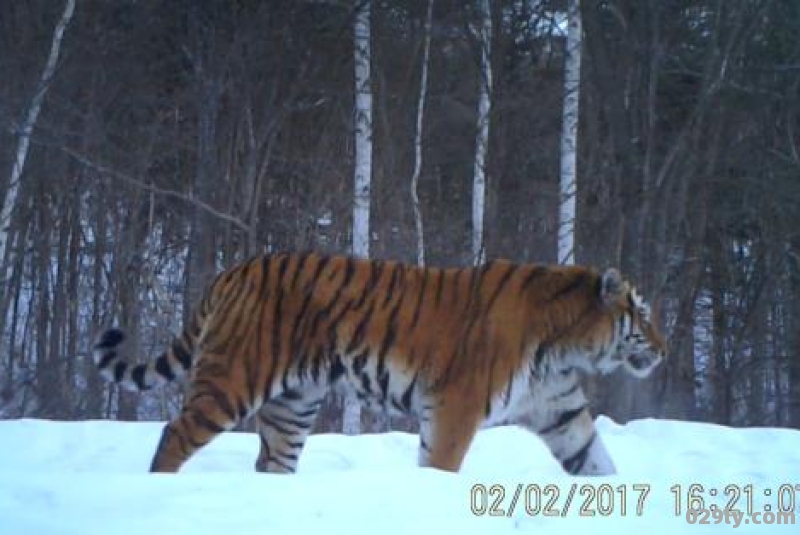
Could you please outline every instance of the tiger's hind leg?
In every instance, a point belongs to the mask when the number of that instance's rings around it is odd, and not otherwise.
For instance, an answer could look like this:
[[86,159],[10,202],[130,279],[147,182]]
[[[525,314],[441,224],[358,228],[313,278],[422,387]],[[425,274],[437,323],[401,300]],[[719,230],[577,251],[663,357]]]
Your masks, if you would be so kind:
[[[177,472],[184,463],[199,449],[207,444],[222,432],[232,429],[247,413],[247,409],[239,406],[233,398],[235,391],[229,376],[216,373],[208,373],[201,367],[196,370],[196,374],[180,415],[165,426],[150,468],[150,472]],[[210,360],[208,356],[203,357]]]
[[290,390],[266,402],[256,415],[256,423],[261,443],[260,451],[255,464],[255,471],[277,473],[294,473],[307,437],[313,426],[326,393],[325,388],[312,388],[305,390]]
[[565,471],[573,475],[610,475],[616,473],[614,464],[606,448],[597,432],[592,418],[588,408],[584,403],[572,409],[565,409],[554,413],[551,420],[547,425],[534,430],[538,436],[544,440],[552,453],[561,464]]

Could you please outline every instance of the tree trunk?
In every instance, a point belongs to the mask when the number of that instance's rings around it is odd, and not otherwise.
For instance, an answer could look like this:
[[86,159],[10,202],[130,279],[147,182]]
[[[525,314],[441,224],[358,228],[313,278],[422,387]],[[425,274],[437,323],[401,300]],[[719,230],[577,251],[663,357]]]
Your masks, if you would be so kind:
[[577,184],[576,167],[578,134],[582,29],[580,13],[580,0],[568,0],[568,32],[565,53],[564,87],[561,144],[560,206],[558,232],[558,263],[563,264],[573,264],[575,260],[575,227]]
[[[104,185],[98,184],[94,198],[93,209],[94,225],[92,229],[93,233],[96,237],[94,241],[95,248],[92,263],[92,298],[90,332],[91,336],[95,337],[107,323],[107,314],[110,309],[106,302],[108,287],[104,282],[104,258],[107,253],[107,214],[105,208],[106,195]],[[85,375],[87,383],[86,402],[84,418],[98,418],[102,415],[104,392],[104,383],[92,359],[88,357],[85,367]]]
[[489,145],[490,114],[491,110],[492,76],[491,54],[492,24],[490,0],[480,0],[481,15],[480,30],[480,63],[478,108],[477,115],[477,128],[473,180],[472,207],[472,257],[474,265],[482,263],[485,257],[484,228],[484,222],[487,178],[486,173],[486,163]]
[[39,404],[45,417],[53,418],[52,408],[62,403],[60,392],[61,382],[51,358],[48,340],[48,329],[51,325],[51,317],[52,308],[50,286],[51,281],[50,272],[52,261],[50,250],[50,234],[52,230],[51,205],[45,197],[36,210],[36,234],[33,241],[34,257],[32,279],[36,281],[36,292],[34,301],[36,305],[35,336],[36,350],[35,354],[36,390]]
[[421,66],[420,82],[415,129],[414,146],[415,151],[414,168],[411,181],[411,191],[417,242],[417,264],[425,265],[424,230],[422,212],[418,192],[418,184],[422,166],[422,134],[425,102],[426,98],[431,36],[432,16],[434,0],[428,0],[424,31],[423,56]]
[[[365,258],[369,257],[370,233],[370,193],[372,169],[372,95],[370,71],[371,67],[370,24],[371,1],[367,0],[360,5],[355,14],[354,29],[355,111],[354,119],[355,141],[355,159],[352,246],[352,253],[356,256]],[[359,434],[361,429],[361,406],[354,393],[350,392],[344,397],[343,432],[349,435]]]

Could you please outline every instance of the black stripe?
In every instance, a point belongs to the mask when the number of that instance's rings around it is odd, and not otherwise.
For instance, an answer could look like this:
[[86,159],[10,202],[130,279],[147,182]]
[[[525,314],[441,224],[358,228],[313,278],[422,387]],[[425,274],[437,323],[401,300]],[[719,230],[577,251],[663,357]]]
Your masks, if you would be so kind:
[[139,390],[146,390],[150,388],[149,386],[145,384],[144,379],[147,365],[141,364],[134,367],[131,372],[131,378],[136,385]]
[[124,333],[120,329],[112,328],[105,331],[94,346],[96,349],[107,348],[112,348],[122,343],[125,338]]
[[550,344],[546,342],[542,342],[537,348],[534,355],[534,365],[537,370],[537,372],[542,363],[547,352],[550,348]]
[[439,269],[439,275],[437,281],[437,288],[435,294],[435,307],[439,308],[438,307],[441,301],[442,296],[444,287],[445,279],[445,273],[444,269]]
[[[268,423],[285,434],[290,435],[295,435],[302,431],[311,428],[311,422],[299,420],[291,417],[286,417],[279,414],[271,414],[268,416],[262,416],[262,421],[268,420]],[[297,429],[291,429],[282,426],[292,426]]]
[[381,392],[381,401],[385,402],[388,396],[388,387],[390,378],[390,374],[386,373],[378,374],[378,382]]
[[353,373],[357,375],[361,373],[366,365],[368,361],[369,355],[369,349],[366,349],[363,351],[353,359]]
[[338,330],[339,324],[345,315],[352,310],[353,301],[347,301],[341,308],[341,310],[330,320],[327,333],[327,346],[320,348],[321,354],[328,356],[336,354],[336,349],[338,341]]
[[280,258],[278,265],[278,276],[280,282],[282,279],[286,273],[289,263],[291,257],[287,254],[282,254]]
[[589,450],[597,435],[593,433],[592,435],[585,445],[572,456],[562,461],[561,463],[564,470],[571,474],[578,474],[585,464],[587,459]]
[[[254,311],[254,316],[258,324],[255,329],[255,354],[260,355],[265,355],[264,340],[265,330],[260,325],[266,313],[266,310],[269,304],[271,294],[270,289],[270,266],[269,257],[263,257],[261,260],[261,274],[258,291],[258,295],[255,300],[257,306]],[[270,371],[264,376],[264,384],[253,384],[252,389],[260,388],[262,389],[262,400],[266,400],[271,397],[272,385],[272,375],[274,368],[274,361],[269,361],[264,362]],[[255,381],[261,380],[259,367],[258,374],[252,378]],[[253,396],[255,399],[255,392],[253,392]],[[253,398],[251,402],[256,402]]]
[[194,401],[203,397],[208,397],[212,398],[218,408],[228,417],[230,421],[236,421],[236,411],[227,396],[225,392],[212,382],[206,379],[195,379],[193,385],[197,393],[190,398],[189,403],[191,405]]
[[211,432],[217,434],[221,433],[225,430],[223,426],[215,422],[206,415],[201,411],[197,410],[193,410],[190,414],[191,419],[197,426],[202,427]]
[[177,338],[172,344],[172,350],[173,354],[184,370],[189,370],[192,365],[192,354],[187,351],[180,342]]
[[[246,402],[242,397],[237,395],[235,399],[234,405],[235,405],[239,420],[243,419],[249,414],[250,410],[247,400]],[[248,395],[252,396],[252,392],[249,392]]]
[[511,398],[514,380],[514,374],[513,372],[509,374],[508,382],[504,398],[504,402],[505,406],[509,405]]
[[312,288],[316,285],[318,281],[321,276],[323,270],[326,268],[330,261],[330,257],[328,256],[318,257],[318,263],[313,275],[307,284],[306,288]]
[[122,381],[124,377],[126,370],[128,366],[126,362],[122,361],[118,361],[114,366],[113,371],[114,377],[114,381],[118,383]]
[[363,315],[362,319],[358,324],[348,345],[345,350],[345,354],[349,354],[356,350],[362,343],[365,337],[367,328],[367,324],[371,321],[373,312],[374,310],[375,302],[373,301]]
[[412,331],[415,329],[418,323],[420,316],[421,307],[425,293],[429,273],[427,269],[422,269],[421,273],[422,277],[422,281],[418,295],[412,319],[412,322],[409,330]]
[[584,286],[587,281],[585,277],[581,275],[573,277],[573,280],[548,297],[547,302],[548,303],[558,300],[578,289]]
[[115,351],[111,351],[108,353],[104,354],[100,360],[97,365],[99,369],[103,370],[114,360],[116,359],[117,355]]
[[290,289],[294,289],[296,287],[297,281],[302,272],[304,271],[306,262],[307,262],[309,257],[309,253],[303,253],[300,257],[296,267],[294,275],[290,284]]
[[345,260],[345,275],[339,289],[347,286],[353,278],[355,270],[355,260],[348,256]]
[[460,290],[459,281],[462,274],[465,268],[457,268],[451,285],[453,290],[450,302],[451,302],[451,305],[456,305],[458,302],[460,294]]
[[402,412],[406,412],[406,410],[397,399],[393,396],[391,396],[390,401],[391,405],[399,412],[404,413]]
[[383,272],[384,263],[380,260],[374,260],[369,262],[370,274],[368,281],[362,291],[362,295],[356,303],[354,308],[359,309],[364,305],[368,297],[372,295]]
[[397,331],[396,320],[399,307],[395,307],[389,317],[387,327],[378,352],[378,358],[382,360],[385,358],[389,350],[393,345],[396,338],[396,329]]
[[[329,371],[329,382],[335,382],[344,375],[345,369],[342,363],[340,358],[335,357],[332,362]],[[318,358],[315,361],[320,362],[322,360]]]
[[271,418],[263,414],[259,414],[259,419],[263,425],[282,434],[287,435],[293,435],[297,433],[297,431],[281,425],[276,422]]
[[[290,401],[296,401],[302,399],[303,395],[300,391],[291,389],[287,389],[282,393],[281,398]],[[275,402],[279,402],[280,398],[276,398]]]
[[[342,281],[339,285],[332,299],[316,314],[312,320],[311,327],[310,336],[314,336],[318,328],[318,324],[329,315],[335,306],[339,303],[341,295],[345,287],[347,287],[353,278],[354,270],[354,262],[349,256],[346,260],[344,277]],[[341,318],[351,307],[353,303],[348,303],[335,321],[331,321],[331,328],[335,329],[338,322]],[[333,271],[334,275],[338,270]]]
[[299,418],[305,420],[309,419],[313,417],[318,413],[319,407],[313,407],[302,411],[295,411],[295,415]]
[[396,286],[399,278],[399,273],[402,269],[402,264],[396,263],[393,267],[388,288],[387,288],[385,297],[381,307],[386,307],[392,299],[394,292]]
[[269,461],[278,465],[290,472],[295,472],[296,468],[285,463],[279,459],[275,458],[277,457],[272,457]]
[[277,362],[280,360],[281,338],[281,332],[283,324],[282,312],[284,293],[282,286],[282,279],[279,278],[277,284],[277,296],[275,300],[275,307],[272,319],[271,346],[271,353],[270,358]]
[[521,287],[521,291],[527,290],[530,285],[534,283],[534,281],[540,277],[545,275],[548,271],[546,267],[540,266],[529,266],[529,271],[527,275],[523,280]]
[[485,415],[488,419],[492,411],[492,405],[491,403],[493,395],[493,379],[494,371],[497,361],[493,358],[489,369],[487,385],[487,389],[485,409]]
[[554,423],[540,430],[538,433],[542,435],[550,433],[569,424],[579,416],[588,407],[585,405],[580,406],[580,407],[562,412]]
[[164,354],[155,359],[155,364],[154,368],[156,372],[163,377],[168,381],[172,381],[176,379],[176,377],[170,365],[168,360]]
[[369,375],[365,373],[361,373],[359,377],[362,385],[362,389],[364,390],[365,394],[370,395],[373,393],[371,385],[371,381]]
[[276,457],[279,456],[288,461],[292,461],[296,462],[298,461],[298,457],[297,453],[293,451],[287,452],[281,451],[277,451],[276,453]]
[[507,284],[515,270],[515,265],[509,265],[507,269],[501,278],[499,283],[492,296],[488,302],[486,310],[492,309],[491,308],[498,297]]
[[290,353],[293,358],[299,358],[297,365],[298,376],[302,377],[308,366],[308,362],[311,357],[311,349],[308,345],[306,336],[309,325],[309,311],[312,299],[314,296],[317,283],[321,273],[329,260],[327,256],[319,260],[312,276],[307,280],[303,290],[304,298],[300,310],[295,317],[290,336]]
[[580,383],[577,382],[570,387],[570,388],[563,392],[553,395],[548,399],[552,401],[565,398],[577,392],[580,388]]
[[480,303],[480,289],[484,282],[484,276],[494,263],[494,261],[485,264],[479,268],[475,267],[469,268],[470,273],[467,290],[468,296],[468,300],[466,306],[467,309],[472,309],[476,300]]
[[411,382],[401,396],[400,402],[405,411],[410,411],[411,407],[412,396],[416,385],[418,374],[415,374]]

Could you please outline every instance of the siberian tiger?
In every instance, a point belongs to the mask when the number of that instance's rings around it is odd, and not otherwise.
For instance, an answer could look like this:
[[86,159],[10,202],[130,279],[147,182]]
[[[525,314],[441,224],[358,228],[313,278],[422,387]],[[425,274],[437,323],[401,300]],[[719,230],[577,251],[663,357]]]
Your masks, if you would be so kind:
[[219,274],[207,291],[187,326],[166,351],[149,363],[132,365],[119,355],[124,336],[118,328],[105,331],[94,345],[94,357],[103,376],[131,390],[148,390],[190,372],[189,389],[181,414],[165,427],[149,470],[159,472],[176,472],[195,451],[248,416],[256,415],[261,444],[256,471],[294,473],[307,436],[326,393],[337,383],[353,388],[364,404],[416,416],[420,425],[419,465],[457,472],[478,428],[517,421],[541,437],[566,471],[572,474],[612,474],[616,469],[595,429],[579,379],[579,371],[607,373],[621,366],[636,377],[645,377],[665,356],[665,341],[650,318],[650,308],[614,268],[600,273],[590,268],[516,264],[498,259],[481,266],[454,268],[416,267],[392,261],[369,260],[309,253],[269,255],[253,259]]

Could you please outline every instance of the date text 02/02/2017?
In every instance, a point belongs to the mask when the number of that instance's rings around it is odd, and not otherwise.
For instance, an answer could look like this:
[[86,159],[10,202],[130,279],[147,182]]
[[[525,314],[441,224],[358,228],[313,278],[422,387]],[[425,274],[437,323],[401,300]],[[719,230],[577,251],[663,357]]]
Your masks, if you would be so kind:
[[477,516],[497,516],[512,517],[515,511],[522,511],[529,516],[567,517],[570,513],[585,517],[618,515],[623,516],[630,514],[642,516],[651,488],[649,484],[614,485],[608,484],[579,484],[575,483],[564,489],[555,484],[520,484],[508,486],[500,484],[474,484],[470,490],[470,511]]

